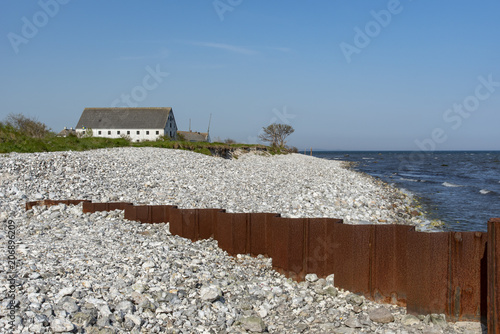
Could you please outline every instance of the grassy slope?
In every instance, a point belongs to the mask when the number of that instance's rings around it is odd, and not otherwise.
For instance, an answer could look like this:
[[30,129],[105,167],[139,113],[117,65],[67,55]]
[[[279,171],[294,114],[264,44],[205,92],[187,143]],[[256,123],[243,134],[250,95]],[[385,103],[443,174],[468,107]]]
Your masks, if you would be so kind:
[[263,145],[232,144],[199,142],[173,141],[137,142],[132,143],[123,138],[115,139],[92,137],[88,138],[68,137],[57,137],[53,134],[40,138],[34,138],[27,136],[13,128],[0,123],[0,153],[8,153],[12,152],[27,153],[57,151],[81,151],[93,149],[117,147],[154,147],[180,149],[189,150],[204,154],[211,155],[211,149],[228,149],[257,147],[264,148],[273,155],[280,152]]

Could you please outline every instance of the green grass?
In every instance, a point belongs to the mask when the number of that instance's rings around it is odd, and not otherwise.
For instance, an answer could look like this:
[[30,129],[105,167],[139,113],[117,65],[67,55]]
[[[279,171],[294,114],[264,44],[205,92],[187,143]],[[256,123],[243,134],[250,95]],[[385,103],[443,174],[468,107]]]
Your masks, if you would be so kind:
[[81,151],[93,149],[112,147],[121,147],[130,146],[130,143],[124,139],[92,138],[65,137],[58,137],[53,134],[46,135],[42,138],[34,138],[27,136],[11,127],[0,124],[0,153],[8,153],[12,152],[27,153],[39,152],[60,151]]
[[135,142],[131,142],[123,138],[113,139],[96,137],[80,138],[74,136],[64,137],[58,137],[52,133],[41,138],[33,138],[25,135],[21,132],[11,126],[0,123],[0,153],[8,153],[12,152],[27,153],[41,152],[62,151],[82,151],[94,149],[118,147],[152,147],[188,150],[208,155],[212,155],[212,151],[221,151],[235,149],[243,149],[260,148],[272,154],[280,154],[287,153],[282,150],[262,145],[234,144],[198,142],[177,141],[167,140]]

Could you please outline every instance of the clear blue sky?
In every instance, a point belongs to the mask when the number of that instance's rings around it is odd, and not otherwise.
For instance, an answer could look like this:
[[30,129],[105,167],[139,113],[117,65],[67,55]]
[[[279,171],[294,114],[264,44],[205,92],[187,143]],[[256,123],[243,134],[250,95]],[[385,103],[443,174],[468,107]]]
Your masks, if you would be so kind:
[[[255,141],[262,127],[274,122],[289,122],[295,129],[288,143],[299,148],[359,150],[397,150],[500,149],[500,2],[491,0],[477,1],[432,1],[428,0],[374,1],[291,1],[235,0],[199,1],[51,0],[31,1],[3,0],[0,4],[0,86],[1,96],[0,120],[10,113],[20,113],[37,118],[56,130],[76,125],[84,107],[137,106],[173,106],[179,129],[187,130],[191,118],[193,131],[205,131],[212,113],[211,136],[232,139],[243,142]],[[148,73],[160,71],[153,77]]]

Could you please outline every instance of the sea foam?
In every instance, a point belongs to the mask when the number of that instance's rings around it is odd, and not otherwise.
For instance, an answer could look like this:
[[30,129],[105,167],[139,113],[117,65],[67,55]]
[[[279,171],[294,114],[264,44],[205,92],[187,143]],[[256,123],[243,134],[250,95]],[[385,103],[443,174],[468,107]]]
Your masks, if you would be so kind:
[[451,183],[446,182],[442,183],[443,186],[448,187],[463,187],[460,185],[453,184]]

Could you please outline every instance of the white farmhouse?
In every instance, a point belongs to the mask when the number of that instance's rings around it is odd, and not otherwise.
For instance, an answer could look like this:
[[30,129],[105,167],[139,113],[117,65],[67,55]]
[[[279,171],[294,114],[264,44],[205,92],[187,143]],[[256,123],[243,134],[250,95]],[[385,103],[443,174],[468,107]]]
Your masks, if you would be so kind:
[[167,107],[163,108],[85,108],[76,127],[77,134],[82,135],[91,129],[93,137],[118,138],[125,136],[130,137],[132,141],[136,142],[145,140],[154,141],[161,136],[167,136],[175,140],[177,133],[177,127],[172,108]]

